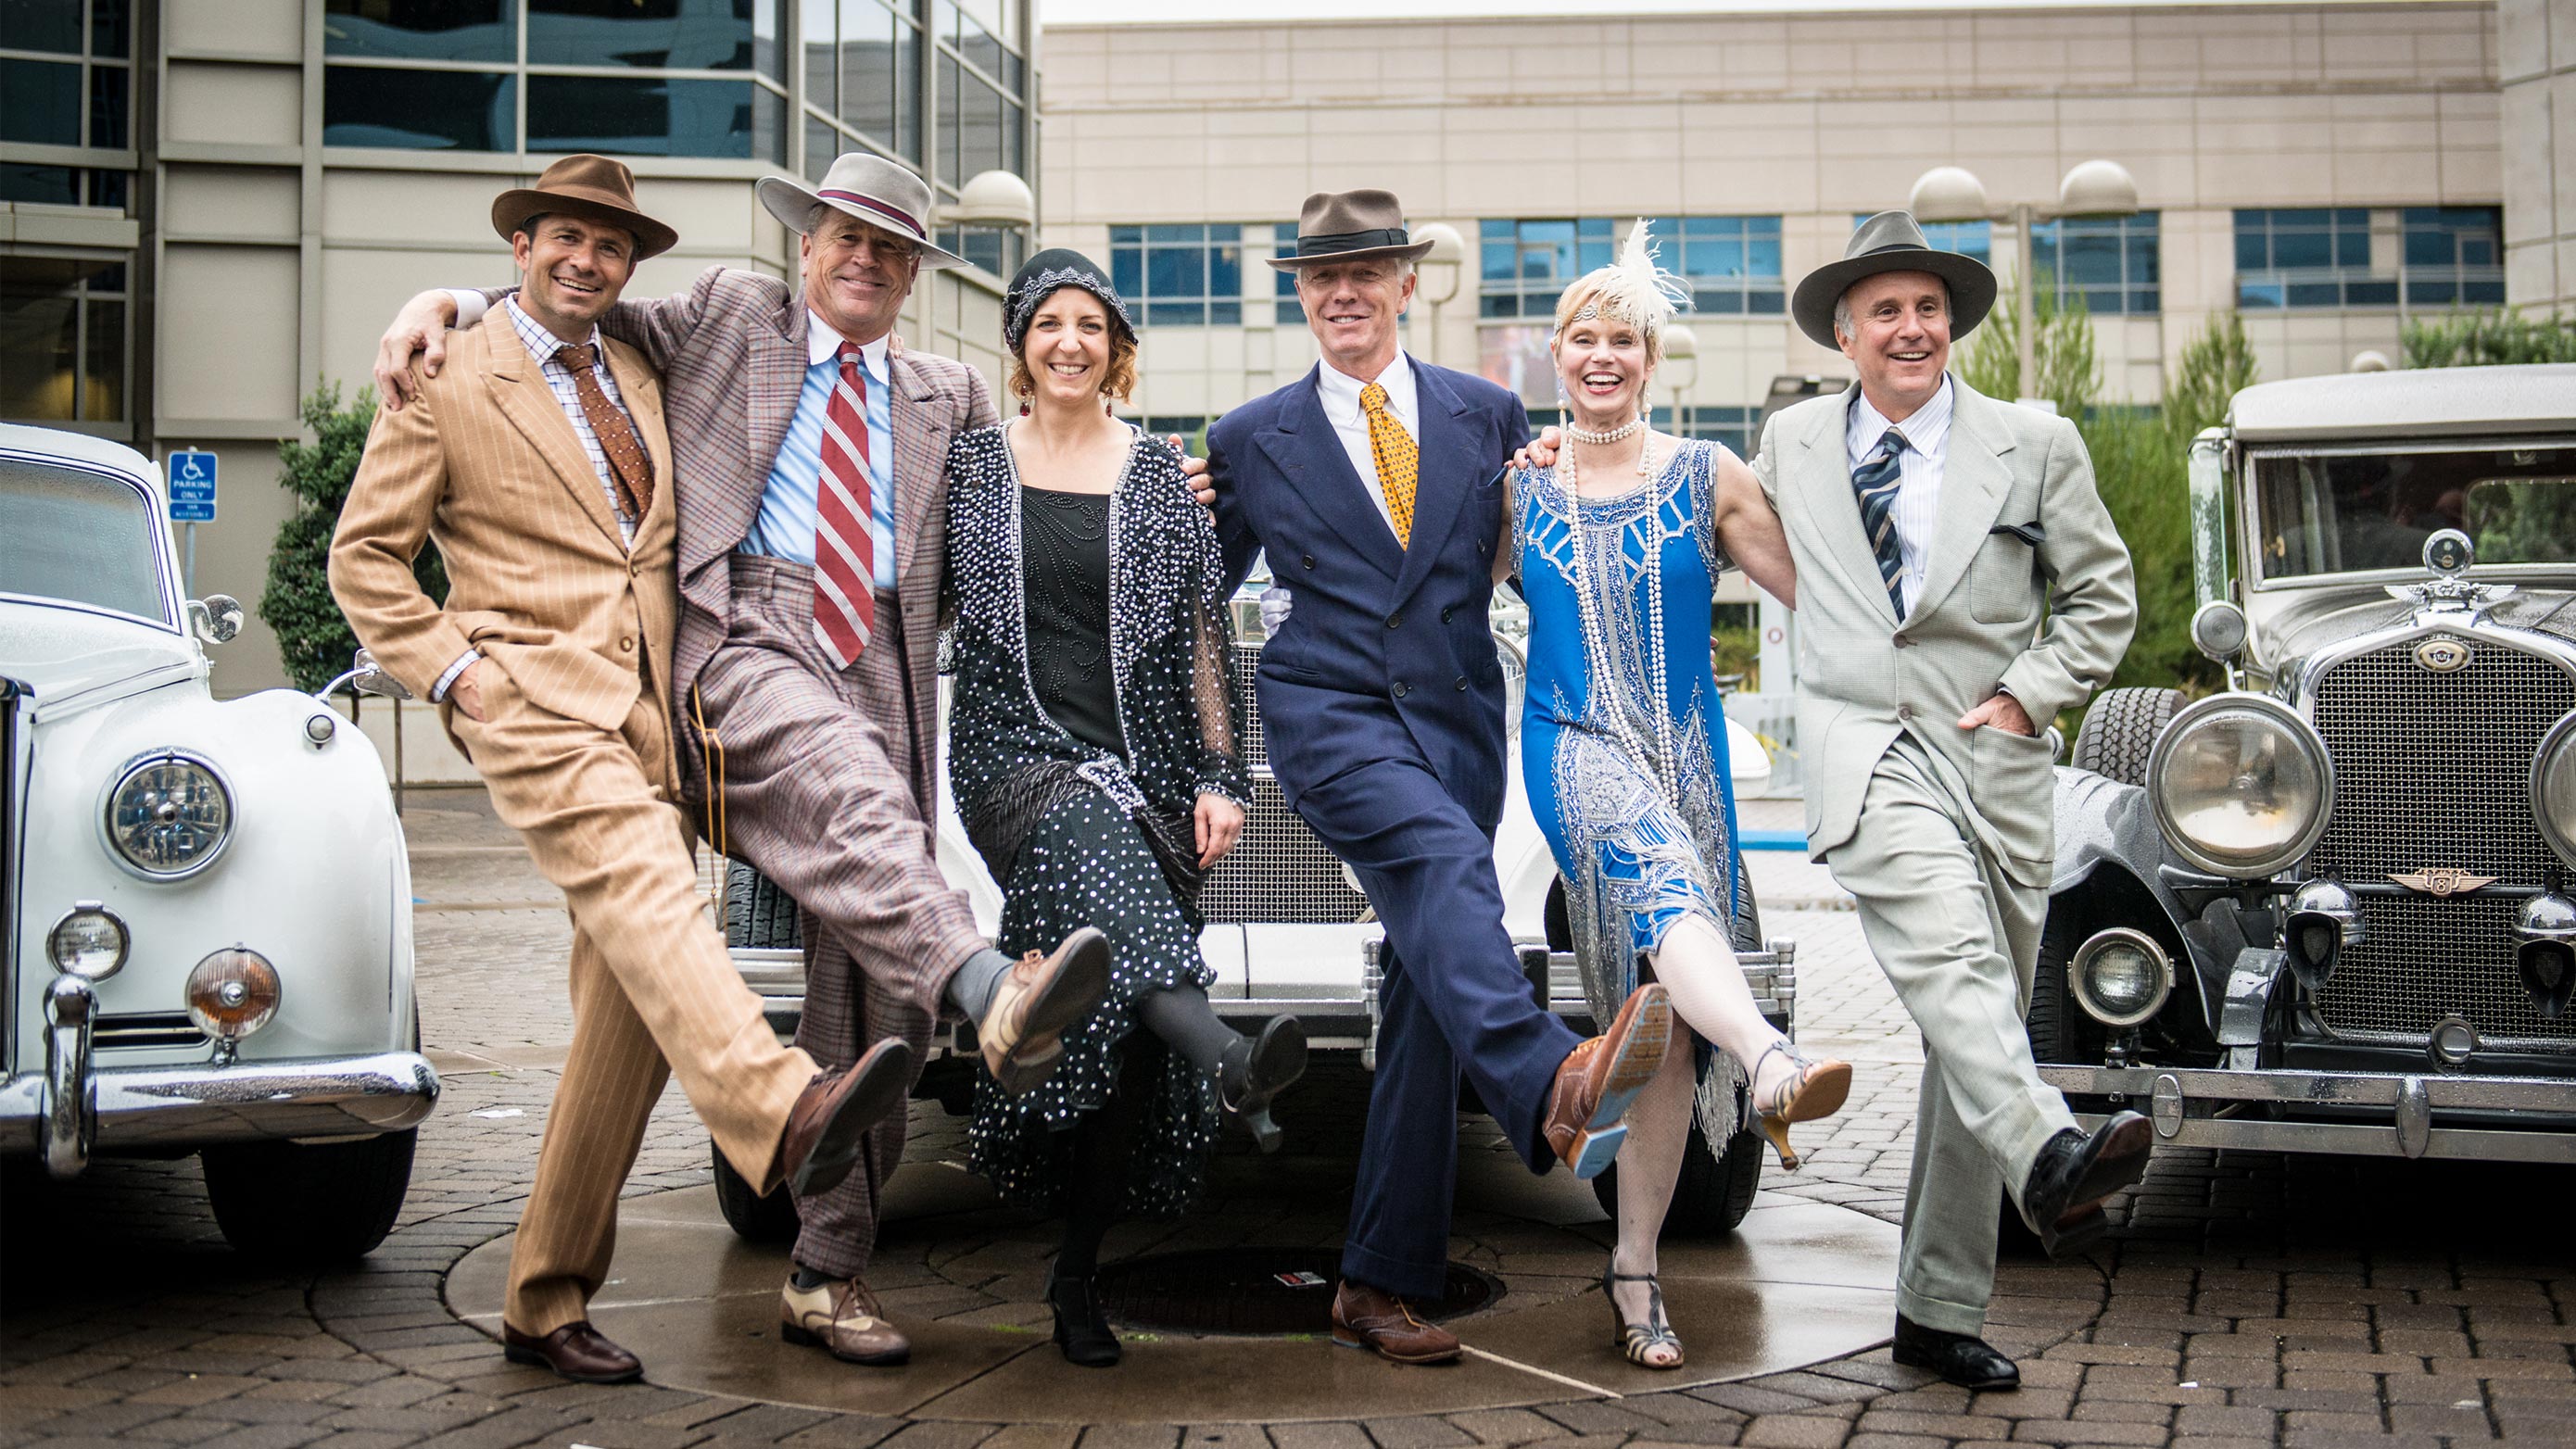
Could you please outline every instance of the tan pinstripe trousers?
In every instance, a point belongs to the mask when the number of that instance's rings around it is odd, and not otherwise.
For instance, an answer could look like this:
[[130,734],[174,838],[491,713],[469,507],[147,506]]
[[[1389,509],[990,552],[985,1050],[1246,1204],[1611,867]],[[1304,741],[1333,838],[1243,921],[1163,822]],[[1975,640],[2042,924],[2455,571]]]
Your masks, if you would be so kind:
[[612,1259],[618,1198],[663,1085],[672,1073],[727,1158],[753,1183],[770,1184],[788,1112],[817,1069],[805,1051],[780,1046],[701,904],[686,818],[673,803],[675,767],[669,727],[653,689],[644,689],[622,732],[612,734],[534,706],[488,658],[478,669],[487,722],[453,712],[449,724],[480,772],[503,820],[520,831],[540,872],[565,893],[576,931],[569,968],[575,1037],[545,1125],[538,1167],[513,1254],[503,1317],[510,1326],[539,1337],[583,1316]]

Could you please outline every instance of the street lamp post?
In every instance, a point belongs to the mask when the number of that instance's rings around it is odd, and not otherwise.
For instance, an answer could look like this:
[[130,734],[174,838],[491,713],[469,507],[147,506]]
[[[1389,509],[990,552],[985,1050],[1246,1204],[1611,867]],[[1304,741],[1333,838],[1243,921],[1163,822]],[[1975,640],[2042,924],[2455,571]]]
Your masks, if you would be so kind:
[[1416,265],[1420,278],[1417,294],[1430,311],[1430,333],[1425,350],[1425,359],[1438,366],[1441,307],[1459,293],[1466,254],[1464,239],[1454,226],[1434,221],[1413,232],[1413,240],[1430,243],[1430,249]]
[[1682,434],[1682,417],[1685,396],[1696,379],[1697,347],[1695,334],[1687,324],[1674,323],[1665,327],[1662,334],[1662,356],[1665,363],[1683,365],[1673,374],[1672,383],[1675,434]]
[[1982,181],[1972,172],[1957,166],[1940,166],[1926,172],[1913,185],[1908,208],[1920,223],[1949,223],[1979,220],[2009,222],[2015,230],[2017,251],[2015,277],[2019,391],[2025,398],[2036,396],[2036,363],[2035,250],[2032,232],[2037,221],[2077,217],[2125,217],[2140,211],[2136,181],[2126,169],[2114,161],[2098,159],[2082,162],[2063,175],[2057,206],[2044,210],[2024,201],[2000,212],[1991,207]]

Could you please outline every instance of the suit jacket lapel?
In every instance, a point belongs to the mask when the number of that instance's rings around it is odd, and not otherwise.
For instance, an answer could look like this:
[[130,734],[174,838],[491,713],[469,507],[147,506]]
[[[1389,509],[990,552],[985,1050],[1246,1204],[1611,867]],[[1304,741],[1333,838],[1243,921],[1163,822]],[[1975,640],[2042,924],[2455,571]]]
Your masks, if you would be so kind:
[[1824,552],[1856,592],[1879,601],[1882,613],[1892,625],[1897,621],[1859,514],[1858,501],[1851,483],[1846,437],[1852,389],[1841,395],[1842,406],[1817,410],[1814,420],[1795,442],[1796,456],[1783,461],[1794,467],[1801,485],[1795,492],[1820,535]]
[[529,356],[504,308],[494,308],[482,324],[489,335],[490,360],[485,384],[496,405],[549,467],[576,502],[621,553],[626,550],[625,540],[588,454],[535,360]]
[[2009,489],[2009,465],[2002,456],[2013,448],[2011,440],[1990,416],[1994,403],[1954,379],[1953,415],[1946,442],[1937,525],[1927,562],[1924,587],[1912,610],[1914,616],[1927,616],[1961,580],[1996,519]]
[[633,419],[654,472],[654,502],[638,525],[636,551],[643,552],[656,535],[676,529],[677,500],[672,486],[675,474],[659,380],[635,355],[612,343],[608,355],[609,370]]
[[1474,474],[1489,462],[1499,467],[1501,460],[1473,456],[1470,431],[1459,418],[1466,405],[1433,369],[1412,361],[1416,388],[1419,462],[1411,537],[1414,546],[1407,548],[1392,602],[1399,607],[1427,574],[1470,489],[1481,479]]
[[946,421],[932,415],[941,405],[937,389],[910,359],[889,354],[888,370],[893,393],[888,403],[895,451],[890,471],[895,492],[896,565],[899,581],[910,579],[933,511],[941,505],[939,490],[945,470],[944,443],[950,430],[934,425]]
[[1402,573],[1405,550],[1396,543],[1368,492],[1369,485],[1356,474],[1336,430],[1323,409],[1316,383],[1321,364],[1301,385],[1296,403],[1282,410],[1276,429],[1256,436],[1305,506],[1393,581]]

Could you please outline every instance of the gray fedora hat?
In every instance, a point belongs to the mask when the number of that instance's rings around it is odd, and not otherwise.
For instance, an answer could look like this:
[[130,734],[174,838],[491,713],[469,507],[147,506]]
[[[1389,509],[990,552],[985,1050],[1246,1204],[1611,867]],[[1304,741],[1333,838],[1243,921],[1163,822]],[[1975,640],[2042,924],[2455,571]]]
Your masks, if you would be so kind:
[[966,265],[968,260],[931,242],[927,227],[933,215],[930,188],[917,175],[895,163],[867,153],[846,153],[834,160],[818,188],[809,188],[787,176],[770,176],[758,183],[757,194],[764,207],[783,224],[802,235],[811,231],[819,207],[830,207],[915,243],[920,248],[920,265],[926,269]]
[[1833,328],[1833,309],[1850,287],[1865,277],[1887,272],[1918,271],[1938,276],[1949,286],[1952,340],[1963,338],[1981,322],[1993,305],[1999,284],[1990,269],[1972,258],[1931,248],[1911,213],[1892,209],[1867,217],[1855,230],[1842,260],[1820,267],[1800,280],[1791,300],[1791,313],[1801,332],[1825,347],[1840,350]]
[[1412,242],[1405,227],[1401,205],[1391,191],[1363,189],[1337,193],[1316,193],[1307,198],[1301,210],[1295,252],[1270,259],[1271,267],[1285,271],[1309,265],[1375,258],[1419,259],[1431,249],[1431,242]]

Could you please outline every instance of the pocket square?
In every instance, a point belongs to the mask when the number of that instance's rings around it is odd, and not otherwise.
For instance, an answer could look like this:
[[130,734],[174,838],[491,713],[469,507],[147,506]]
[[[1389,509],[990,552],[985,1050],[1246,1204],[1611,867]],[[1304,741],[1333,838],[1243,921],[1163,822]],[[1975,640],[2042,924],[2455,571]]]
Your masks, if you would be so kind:
[[1999,524],[1990,529],[1990,535],[1997,534],[2009,535],[2035,548],[2044,546],[2046,539],[2044,530],[2040,524],[2034,521],[2015,524]]

